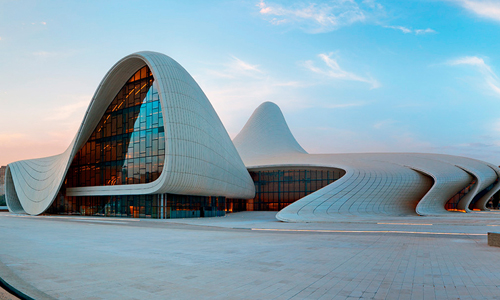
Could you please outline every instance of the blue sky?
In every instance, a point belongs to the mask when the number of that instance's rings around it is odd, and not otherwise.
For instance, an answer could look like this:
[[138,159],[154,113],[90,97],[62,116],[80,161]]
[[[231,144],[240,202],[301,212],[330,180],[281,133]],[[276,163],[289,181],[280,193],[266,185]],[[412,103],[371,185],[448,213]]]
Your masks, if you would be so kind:
[[136,51],[149,50],[167,54],[183,65],[205,91],[232,138],[237,134],[256,107],[264,101],[273,101],[281,107],[292,131],[299,142],[309,153],[378,152],[429,152],[468,156],[500,165],[500,1],[459,0],[379,1],[210,1],[20,1],[0,0],[0,166],[17,160],[57,154],[65,150],[74,136],[95,90],[107,71],[121,58]]

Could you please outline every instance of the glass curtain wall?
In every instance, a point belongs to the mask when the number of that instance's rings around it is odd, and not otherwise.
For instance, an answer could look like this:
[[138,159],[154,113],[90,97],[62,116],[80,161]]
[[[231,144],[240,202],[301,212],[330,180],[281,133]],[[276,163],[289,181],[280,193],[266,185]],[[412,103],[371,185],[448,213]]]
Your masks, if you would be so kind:
[[345,174],[345,170],[330,168],[303,168],[299,169],[288,169],[254,170],[249,172],[254,182],[256,190],[256,195],[254,199],[247,200],[233,199],[227,202],[227,211],[241,211],[245,210],[254,211],[278,211],[301,198],[335,181],[340,178]]
[[225,198],[214,196],[198,196],[167,194],[154,194],[152,195],[131,195],[109,196],[90,196],[68,197],[61,197],[55,200],[53,204],[47,212],[50,214],[65,214],[91,216],[114,217],[147,218],[155,218],[159,219],[172,218],[207,217],[225,216]]
[[[458,204],[462,198],[474,188],[476,184],[476,180],[474,178],[468,185],[448,200],[446,204],[445,205],[445,209],[449,211],[461,211],[458,208]],[[462,211],[462,212],[466,212],[464,211]]]
[[135,73],[120,90],[109,106],[89,139],[76,155],[69,169],[66,182],[66,187],[77,187],[147,183],[156,180],[162,172],[165,154],[165,134],[163,124],[163,118],[158,94],[151,71],[145,66]]
[[64,195],[66,188],[79,187],[150,183],[159,177],[163,169],[165,153],[165,133],[159,96],[150,69],[145,65],[133,75],[120,90],[107,109],[87,142],[77,153],[70,167],[62,191],[46,213],[85,215],[92,216],[145,218],[173,218],[225,216],[225,198],[216,196],[198,196],[167,194],[103,196],[87,196],[69,197]]
[[[472,210],[479,210],[474,208],[474,207],[477,201],[480,199],[487,193],[498,183],[499,179],[497,178],[494,182],[477,194],[473,199],[469,205],[469,209]],[[488,201],[486,205],[491,207],[491,200],[493,199],[493,195]]]

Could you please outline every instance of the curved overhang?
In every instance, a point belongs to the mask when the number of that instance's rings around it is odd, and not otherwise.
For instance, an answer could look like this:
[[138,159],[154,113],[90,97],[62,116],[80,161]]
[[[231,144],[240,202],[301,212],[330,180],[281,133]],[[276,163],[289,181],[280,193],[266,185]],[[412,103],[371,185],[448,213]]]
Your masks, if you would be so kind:
[[277,220],[292,222],[330,222],[342,217],[388,215],[394,216],[415,215],[415,208],[418,202],[431,187],[432,181],[429,177],[408,168],[392,163],[383,162],[376,159],[368,159],[376,155],[368,154],[363,158],[364,154],[350,155],[310,155],[310,159],[318,158],[326,165],[346,170],[346,174],[338,180],[307,196],[287,206],[276,215]]
[[71,162],[77,152],[88,139],[114,97],[127,80],[138,70],[147,65],[153,74],[160,99],[166,136],[165,159],[163,171],[158,179],[150,183],[112,186],[81,187],[68,189],[68,195],[78,196],[87,195],[123,195],[165,193],[171,193],[206,196],[223,196],[237,198],[252,198],[255,192],[253,183],[244,165],[214,109],[201,89],[185,69],[170,57],[156,52],[138,52],[123,58],[110,69],[98,87],[85,114],[83,121],[73,141],[65,152],[54,157],[26,160],[8,164],[8,184],[6,188],[7,203],[11,211],[19,213],[25,212],[34,215],[42,213],[51,205],[60,190]]
[[247,166],[247,170],[250,171],[258,171],[277,170],[281,170],[304,169],[323,169],[328,170],[341,171],[346,172],[346,170],[342,168],[322,165],[320,164],[308,164],[305,163],[301,164],[283,164],[275,165],[277,164],[265,165],[251,166]]
[[[347,172],[342,178],[300,199],[281,210],[276,216],[279,220],[293,222],[330,222],[334,219],[344,216],[369,215],[440,215],[453,213],[446,210],[445,206],[449,199],[466,187],[475,177],[477,185],[460,203],[465,209],[476,195],[495,181],[499,177],[496,169],[481,161],[462,157],[436,154],[402,153],[315,154],[307,154],[300,146],[290,131],[279,108],[274,103],[266,102],[259,106],[234,141],[243,160],[249,169],[277,168],[295,165],[313,165],[317,167],[323,167],[343,169]],[[493,194],[500,189],[500,182],[478,202],[480,206]]]
[[460,211],[470,212],[469,206],[475,195],[482,189],[484,185],[484,181],[482,177],[478,176],[477,173],[474,173],[464,168],[460,167],[462,169],[466,172],[472,177],[475,182],[474,186],[473,187],[457,204],[457,209]]
[[497,177],[495,180],[496,182],[490,190],[488,191],[479,199],[477,201],[474,205],[474,209],[484,210],[488,210],[486,206],[487,203],[491,197],[497,193],[500,189],[500,170],[498,167],[488,164],[488,165],[495,173]]
[[[481,161],[469,158],[448,155],[436,154],[436,158],[442,161],[452,164],[466,172],[476,179],[475,187],[464,196],[458,204],[457,209],[470,212],[469,206],[474,197],[486,188],[495,182],[498,177],[497,170],[498,168],[488,163]],[[467,184],[465,184],[462,188],[466,188]]]

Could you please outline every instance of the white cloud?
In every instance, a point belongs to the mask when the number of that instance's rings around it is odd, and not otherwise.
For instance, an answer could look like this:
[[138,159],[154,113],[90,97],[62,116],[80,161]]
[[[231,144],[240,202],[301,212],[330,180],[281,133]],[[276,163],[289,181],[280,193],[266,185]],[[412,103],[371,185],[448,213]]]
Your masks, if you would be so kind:
[[413,30],[409,28],[401,26],[384,26],[385,28],[389,28],[402,31],[402,32],[406,34],[409,33],[413,33],[417,35],[421,35],[429,33],[437,33],[436,31],[430,28],[424,29],[419,29]]
[[352,102],[350,103],[343,103],[331,104],[323,105],[322,107],[331,109],[348,108],[355,107],[359,107],[367,105],[367,102]]
[[486,83],[496,94],[500,95],[500,82],[499,78],[489,65],[484,62],[484,59],[474,56],[467,56],[469,57],[464,57],[448,61],[447,64],[452,66],[463,65],[467,65],[476,67],[481,73]]
[[26,134],[20,133],[0,133],[0,144],[6,144],[13,143],[21,139],[24,139],[26,136]]
[[209,73],[218,77],[227,78],[234,78],[242,76],[253,77],[260,77],[264,72],[260,69],[259,65],[254,65],[244,61],[232,55],[230,62],[224,64],[224,69],[220,70],[209,70]]
[[219,63],[212,69],[205,70],[205,74],[199,74],[195,76],[196,81],[198,82],[216,110],[230,135],[234,137],[242,127],[248,118],[250,113],[259,105],[263,102],[268,101],[272,101],[281,104],[286,104],[287,109],[301,107],[308,104],[309,99],[304,99],[296,92],[300,89],[308,87],[317,83],[298,81],[297,78],[277,78],[272,72],[257,64],[242,59],[231,55],[226,63]]
[[35,56],[42,57],[55,57],[60,55],[59,53],[53,52],[42,51],[39,51],[31,53]]
[[344,80],[357,81],[367,83],[371,85],[371,88],[376,88],[380,87],[379,82],[374,79],[370,77],[365,77],[359,76],[353,73],[343,70],[339,65],[336,59],[332,58],[333,52],[328,54],[318,54],[319,58],[326,64],[326,69],[319,68],[315,66],[313,61],[309,60],[304,63],[304,66],[311,71],[320,74],[327,76],[331,78]]
[[296,87],[304,87],[311,86],[311,84],[306,83],[298,81],[288,81],[286,82],[278,82],[274,83],[274,86],[279,86]]
[[[282,25],[287,24],[291,26],[295,25],[307,32],[312,33],[320,33],[333,31],[352,24],[360,22],[371,22],[376,24],[380,24],[379,18],[385,16],[384,7],[375,0],[367,0],[355,2],[357,0],[331,0],[326,3],[302,2],[298,2],[286,6],[261,0],[257,5],[259,9],[259,13],[273,25]],[[419,35],[438,32],[430,28],[414,30],[403,26],[384,26],[384,27],[402,31],[404,34],[411,33]]]
[[490,81],[489,80],[488,84],[492,90],[500,95],[500,88],[498,86],[498,82],[497,85]]
[[89,104],[89,102],[91,98],[87,97],[78,97],[80,98],[84,98],[87,100],[82,100],[66,105],[57,108],[49,115],[45,118],[45,120],[50,121],[58,121],[67,120],[71,118],[75,117],[75,113],[81,113]]
[[399,30],[406,34],[407,33],[412,33],[412,30],[408,28],[401,26],[384,26],[385,28],[389,28]]
[[376,123],[372,126],[376,129],[380,129],[386,127],[395,123],[397,123],[397,121],[390,119],[386,119],[388,120],[383,120]]
[[[259,13],[269,20],[274,25],[290,24],[297,25],[307,32],[314,33],[329,32],[337,29],[341,27],[350,25],[357,22],[362,22],[366,21],[371,13],[383,10],[383,7],[372,0],[362,2],[362,6],[358,5],[355,0],[334,0],[329,3],[322,3],[320,4],[303,2],[294,4],[287,7],[278,4],[268,3],[261,0],[257,6],[260,10]],[[364,5],[368,9],[362,9]]]
[[373,9],[378,9],[382,10],[383,8],[384,7],[380,4],[375,2],[377,1],[374,0],[363,0],[362,3]]
[[463,65],[461,64],[472,65],[482,67],[488,69],[490,72],[491,70],[485,63],[483,59],[475,56],[471,57],[467,56],[467,57],[458,58],[458,59],[451,60],[447,63],[450,65]]
[[230,67],[235,70],[244,71],[242,72],[251,71],[261,73],[263,72],[260,70],[258,65],[253,65],[246,62],[234,56],[232,56],[233,60],[230,64]]
[[437,33],[436,31],[430,28],[426,28],[428,29],[417,29],[413,32],[418,35],[430,33]]
[[500,1],[496,0],[449,0],[456,3],[466,9],[481,17],[495,20],[500,22]]

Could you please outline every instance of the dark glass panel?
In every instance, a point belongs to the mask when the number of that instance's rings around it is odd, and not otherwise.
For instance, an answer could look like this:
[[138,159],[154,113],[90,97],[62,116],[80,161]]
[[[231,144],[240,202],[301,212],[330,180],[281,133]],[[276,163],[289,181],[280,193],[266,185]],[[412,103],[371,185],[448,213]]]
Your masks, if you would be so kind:
[[469,185],[464,188],[456,194],[449,199],[445,205],[445,209],[451,211],[455,211],[459,210],[458,208],[458,204],[463,197],[465,197],[470,190],[476,185],[476,181],[474,178],[469,184]]
[[255,184],[256,194],[254,199],[247,200],[237,199],[227,199],[226,211],[257,210],[279,210],[305,196],[333,182],[345,174],[343,170],[333,171],[335,170],[313,169],[289,169],[285,170],[267,170],[252,172],[250,174]]
[[[67,187],[73,187],[145,183],[153,181],[158,178],[163,169],[164,149],[164,133],[161,108],[157,91],[154,84],[154,79],[148,67],[146,66],[135,73],[120,90],[109,106],[87,142],[76,155],[71,165],[67,177]],[[146,157],[151,160],[151,167],[147,169],[145,162]]]

